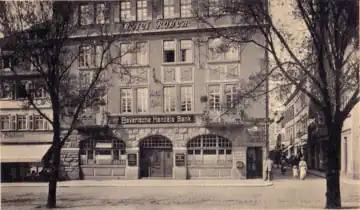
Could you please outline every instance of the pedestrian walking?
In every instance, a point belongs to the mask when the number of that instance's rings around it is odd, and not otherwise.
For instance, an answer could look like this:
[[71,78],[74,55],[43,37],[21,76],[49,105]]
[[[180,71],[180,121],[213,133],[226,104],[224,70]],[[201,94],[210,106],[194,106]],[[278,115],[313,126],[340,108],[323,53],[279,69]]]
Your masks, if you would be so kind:
[[265,164],[266,168],[266,172],[265,181],[271,181],[273,177],[271,176],[273,176],[272,172],[273,164],[273,159],[272,161],[270,156],[268,156],[268,159],[267,159]]
[[299,176],[298,169],[297,165],[293,165],[293,178],[295,179]]
[[286,163],[286,161],[287,160],[283,159],[281,161],[281,171],[282,175],[284,175],[286,171],[286,165],[285,167]]
[[307,164],[304,159],[304,157],[302,157],[300,162],[299,163],[300,179],[303,180],[306,178],[307,172]]

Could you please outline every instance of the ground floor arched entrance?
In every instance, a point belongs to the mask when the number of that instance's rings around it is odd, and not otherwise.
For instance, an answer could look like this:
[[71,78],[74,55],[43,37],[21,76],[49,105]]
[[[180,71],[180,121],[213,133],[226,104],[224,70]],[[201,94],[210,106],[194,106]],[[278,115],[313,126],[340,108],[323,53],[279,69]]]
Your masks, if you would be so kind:
[[163,178],[172,177],[173,167],[173,157],[172,142],[167,138],[163,136],[158,135],[156,136],[151,136],[146,138],[141,141],[139,146],[140,148],[140,178]]

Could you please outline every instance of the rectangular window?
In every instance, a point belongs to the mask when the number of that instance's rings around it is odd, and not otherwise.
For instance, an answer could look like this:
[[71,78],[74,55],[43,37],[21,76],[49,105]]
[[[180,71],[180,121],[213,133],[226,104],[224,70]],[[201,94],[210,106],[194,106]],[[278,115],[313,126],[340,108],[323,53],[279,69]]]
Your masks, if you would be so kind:
[[106,61],[107,63],[106,57],[106,53],[104,51],[104,46],[98,45],[96,47],[95,45],[94,55],[95,63],[95,67],[103,67],[107,64]]
[[102,24],[110,22],[108,17],[109,13],[108,5],[107,5],[104,3],[96,3],[95,6],[95,20],[96,24]]
[[239,60],[239,47],[233,44],[226,43],[227,40],[226,40],[219,38],[211,38],[208,43],[209,53],[208,59],[211,60]]
[[188,112],[192,111],[193,92],[193,87],[191,86],[184,86],[180,88],[181,95],[181,111],[184,112]]
[[91,56],[92,58],[92,50],[90,46],[80,46],[79,51],[79,67],[82,68],[87,68],[91,67],[92,61]]
[[220,110],[221,106],[221,98],[220,85],[210,85],[212,86],[208,86],[209,105],[209,109],[214,110]]
[[120,4],[120,11],[121,21],[128,22],[132,20],[131,13],[131,2],[129,1],[122,1]]
[[137,0],[137,21],[141,21],[148,20],[147,7],[147,0]]
[[17,116],[17,129],[20,130],[25,130],[26,128],[26,116]]
[[79,16],[80,21],[80,25],[88,25],[92,23],[92,20],[93,18],[90,4],[81,4],[80,7],[79,13],[80,12]]
[[177,100],[176,96],[177,96],[176,92],[176,88],[174,87],[164,87],[164,112],[175,112],[176,110],[176,104]]
[[208,2],[209,16],[216,16],[220,15],[220,10],[221,6],[220,4],[220,0],[209,0]]
[[146,88],[139,88],[136,90],[137,102],[137,112],[139,113],[143,113],[148,111],[148,89]]
[[10,129],[10,117],[8,116],[0,116],[0,128],[1,130],[5,130]]
[[233,107],[237,104],[235,103],[236,97],[235,99],[236,95],[236,86],[234,85],[226,85],[225,88],[225,96],[226,104],[227,108],[235,108]]
[[181,0],[180,4],[180,8],[181,12],[180,13],[182,18],[190,17],[194,16],[192,14],[192,0]]
[[27,84],[23,81],[16,84],[16,99],[23,99],[27,97],[27,90],[26,92]]
[[132,89],[121,89],[120,93],[121,103],[121,113],[131,113],[132,111],[132,99],[133,101],[132,93]]
[[229,46],[227,50],[225,52],[225,59],[228,60],[235,60],[239,59],[239,49],[235,46]]
[[34,121],[34,129],[37,130],[44,130],[44,118],[41,116],[35,116]]
[[1,81],[0,83],[1,98],[6,99],[13,99],[14,93],[14,84],[13,86],[12,82],[8,81]]
[[126,65],[131,65],[132,63],[132,56],[133,52],[132,52],[133,50],[131,44],[127,43],[124,43],[120,44],[120,49],[121,53],[120,57],[121,61],[121,64]]
[[176,17],[175,14],[175,0],[164,0],[163,16],[165,20],[166,19],[174,18]]
[[148,55],[147,50],[148,52],[147,48],[148,50],[146,43],[136,43],[136,51],[135,55],[136,57],[135,61],[136,59],[136,64],[141,65],[147,65],[148,63]]
[[163,52],[164,50],[164,60],[163,58],[164,63],[171,63],[175,62],[175,50],[176,48],[175,41],[164,41]]
[[181,62],[192,62],[193,58],[192,41],[190,40],[181,40],[180,43],[180,48]]
[[12,60],[10,56],[3,56],[1,59],[0,65],[0,69],[5,68],[11,68],[12,64]]

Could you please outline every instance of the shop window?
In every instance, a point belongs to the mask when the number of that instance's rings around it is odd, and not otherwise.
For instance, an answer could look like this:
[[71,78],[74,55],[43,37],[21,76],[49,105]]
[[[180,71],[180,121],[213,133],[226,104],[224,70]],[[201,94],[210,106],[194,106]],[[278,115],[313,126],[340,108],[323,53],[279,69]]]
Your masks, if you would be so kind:
[[123,165],[126,163],[125,150],[125,143],[121,140],[95,140],[89,139],[91,140],[85,140],[80,143],[80,148],[81,164],[108,164]]
[[187,145],[188,150],[188,164],[191,165],[212,165],[210,164],[217,165],[217,164],[224,165],[232,165],[232,146],[231,142],[227,139],[221,136],[210,134],[208,135],[203,135],[195,138],[189,141]]

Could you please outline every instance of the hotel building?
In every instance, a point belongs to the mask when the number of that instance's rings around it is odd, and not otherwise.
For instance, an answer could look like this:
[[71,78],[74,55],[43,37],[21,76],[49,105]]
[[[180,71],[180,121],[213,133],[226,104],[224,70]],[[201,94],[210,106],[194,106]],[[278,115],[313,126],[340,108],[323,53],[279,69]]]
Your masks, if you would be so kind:
[[[209,27],[193,18],[192,9],[196,8],[211,23],[220,30],[241,30],[249,25],[240,24],[235,18],[225,14],[218,18],[211,17],[213,9],[207,9],[199,0],[132,0],[118,2],[114,1],[102,2],[72,2],[75,11],[72,15],[75,24],[79,24],[79,30],[73,41],[84,39],[90,43],[97,42],[103,38],[95,30],[100,25],[104,25],[110,29],[113,35],[119,37],[120,51],[131,46],[141,46],[136,52],[128,53],[120,59],[127,64],[133,77],[120,76],[119,71],[108,70],[107,77],[110,81],[105,99],[106,104],[96,111],[87,113],[87,121],[72,134],[62,150],[62,177],[66,179],[137,179],[144,178],[197,179],[209,178],[216,179],[242,179],[263,177],[263,161],[267,155],[266,132],[267,103],[265,99],[258,100],[245,110],[246,118],[242,117],[236,108],[229,114],[221,115],[227,106],[231,106],[236,96],[236,90],[240,80],[247,80],[252,73],[260,71],[262,62],[266,57],[265,51],[254,44],[232,45],[226,50],[221,52],[215,49],[223,41]],[[91,77],[92,71],[88,61],[95,58],[84,52],[73,67],[84,79]],[[1,136],[4,140],[16,142],[26,142],[29,135],[37,135],[33,138],[46,138],[27,128],[20,132],[24,134],[22,139],[7,137],[6,133],[17,134],[21,131],[17,128],[8,130],[3,127]],[[92,11],[102,14],[95,17],[82,11]],[[89,27],[95,31],[91,36],[85,35]],[[17,113],[11,107],[6,115]],[[262,39],[255,34],[254,39]],[[1,107],[1,116],[5,110]],[[210,115],[209,120],[203,119]]]

